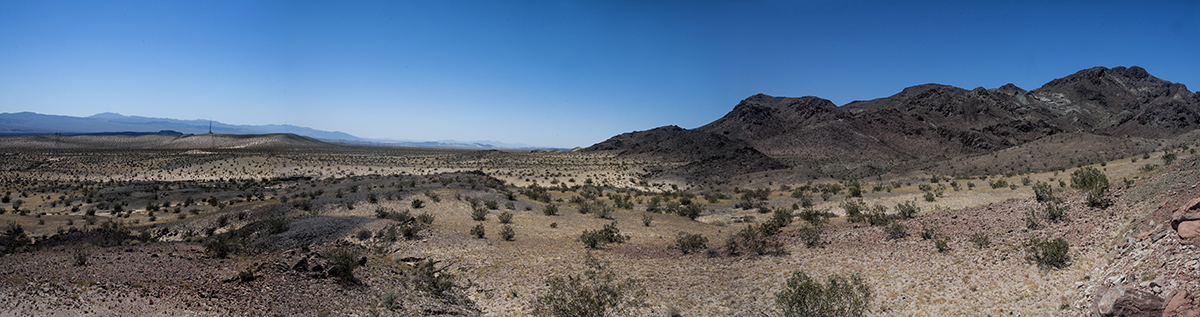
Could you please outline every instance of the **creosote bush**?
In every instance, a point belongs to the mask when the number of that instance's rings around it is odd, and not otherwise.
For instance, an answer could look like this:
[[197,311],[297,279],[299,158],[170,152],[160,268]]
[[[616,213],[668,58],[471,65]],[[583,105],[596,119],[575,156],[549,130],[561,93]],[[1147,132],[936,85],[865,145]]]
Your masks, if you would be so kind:
[[478,224],[470,230],[470,234],[474,236],[479,239],[483,239],[485,236],[485,228],[483,224]]
[[329,275],[346,283],[352,283],[356,281],[354,274],[354,270],[360,265],[359,261],[360,253],[355,249],[351,247],[340,247],[329,250],[324,254],[327,259],[330,265]]
[[475,209],[474,207],[471,216],[473,220],[478,221],[486,221],[486,217],[489,211],[485,208],[476,207]]
[[708,239],[701,234],[689,234],[685,232],[679,232],[676,241],[676,247],[685,255],[703,250],[707,248]]
[[886,229],[887,237],[890,240],[895,240],[902,239],[907,236],[906,230],[906,226],[897,222],[890,224]]
[[579,239],[584,243],[587,248],[592,249],[596,249],[604,246],[610,243],[623,243],[630,237],[622,235],[621,234],[616,222],[608,223],[603,229],[595,230],[584,230]]
[[1070,258],[1069,255],[1069,243],[1060,237],[1053,240],[1037,238],[1033,238],[1026,243],[1026,259],[1033,264],[1037,264],[1040,268],[1047,269],[1051,268],[1060,269],[1069,265]]
[[782,312],[787,317],[864,316],[870,311],[869,304],[873,295],[870,287],[855,273],[846,278],[836,274],[828,276],[825,284],[811,278],[804,271],[795,271],[786,282],[785,288],[776,294],[775,304]]
[[506,211],[501,213],[498,217],[499,222],[503,224],[506,224],[511,223],[513,215],[512,213]]
[[513,228],[509,225],[503,225],[499,233],[500,237],[505,241],[510,241],[514,240],[515,236],[515,232]]
[[543,214],[547,216],[553,216],[557,215],[558,211],[558,207],[553,204],[549,204],[544,207],[543,208]]
[[646,294],[639,282],[633,279],[618,280],[607,263],[597,259],[589,252],[584,259],[588,268],[580,275],[555,276],[545,280],[549,288],[546,294],[541,295],[534,300],[532,315],[539,316],[623,316],[631,309],[644,306]]

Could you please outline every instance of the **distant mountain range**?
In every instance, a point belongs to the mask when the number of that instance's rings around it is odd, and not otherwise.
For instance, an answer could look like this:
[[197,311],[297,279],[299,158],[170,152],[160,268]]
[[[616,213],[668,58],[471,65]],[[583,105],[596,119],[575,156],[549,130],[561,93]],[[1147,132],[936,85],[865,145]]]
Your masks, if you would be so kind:
[[457,141],[453,140],[431,141],[415,141],[380,139],[368,139],[337,131],[325,131],[291,125],[235,125],[205,120],[186,120],[130,116],[107,112],[85,117],[40,114],[31,112],[0,113],[0,135],[33,135],[52,134],[75,135],[117,134],[132,135],[157,134],[202,134],[210,132],[221,134],[266,134],[289,133],[329,142],[336,142],[361,145],[464,149],[548,149],[520,144],[512,144],[490,141]]
[[[1110,68],[1094,67],[1052,81],[1035,90],[1027,91],[1011,84],[991,89],[981,87],[970,90],[939,84],[927,84],[909,87],[890,97],[854,102],[839,107],[828,100],[812,96],[795,98],[754,95],[742,101],[723,117],[692,130],[668,127],[623,134],[589,147],[585,151],[615,151],[628,156],[651,156],[671,160],[691,162],[705,161],[754,162],[732,174],[788,168],[820,176],[865,177],[904,169],[925,168],[954,159],[1002,151],[1058,134],[1101,136],[1113,140],[1164,140],[1174,138],[1200,128],[1200,94],[1188,90],[1186,86],[1156,78],[1139,66]],[[1045,157],[1071,157],[1075,164],[1131,154],[1134,146],[1097,148],[1085,158],[1076,148],[1059,146],[1020,158],[1029,166],[1036,160],[1039,169],[1059,167],[1040,164]],[[698,174],[679,170],[691,179],[709,179],[724,176],[702,170]],[[964,172],[964,166],[950,166],[954,173]]]

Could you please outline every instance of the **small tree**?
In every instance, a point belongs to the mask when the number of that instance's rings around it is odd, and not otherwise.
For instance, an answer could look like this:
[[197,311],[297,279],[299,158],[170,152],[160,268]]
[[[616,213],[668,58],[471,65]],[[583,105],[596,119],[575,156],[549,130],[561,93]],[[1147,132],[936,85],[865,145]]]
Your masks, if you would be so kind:
[[785,288],[776,295],[776,305],[783,312],[783,316],[796,317],[851,316],[849,317],[865,316],[869,311],[869,304],[872,297],[872,291],[856,273],[846,277],[834,274],[829,276],[825,284],[810,278],[804,271],[796,271],[786,282]]
[[585,264],[589,267],[580,275],[557,276],[545,280],[550,290],[533,301],[533,316],[577,316],[594,317],[623,315],[630,309],[644,306],[645,291],[636,279],[627,279],[618,281],[614,273],[608,268],[608,264],[597,259],[589,252],[585,258]]

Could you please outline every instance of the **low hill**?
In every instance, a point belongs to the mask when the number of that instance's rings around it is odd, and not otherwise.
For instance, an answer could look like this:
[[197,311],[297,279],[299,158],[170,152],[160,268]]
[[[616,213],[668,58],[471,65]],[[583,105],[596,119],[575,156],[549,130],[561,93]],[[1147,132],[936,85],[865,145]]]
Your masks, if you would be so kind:
[[9,149],[60,149],[83,150],[132,149],[195,149],[199,150],[212,149],[280,149],[326,147],[336,146],[308,137],[291,134],[239,135],[217,134],[187,135],[167,135],[154,134],[150,135],[78,135],[72,136],[48,135],[0,136],[0,146]]
[[586,152],[603,151],[615,151],[618,155],[686,163],[666,172],[691,179],[717,180],[732,176],[788,167],[750,146],[746,141],[731,138],[718,134],[684,129],[677,126],[666,126],[644,131],[639,131],[621,134],[582,150]]

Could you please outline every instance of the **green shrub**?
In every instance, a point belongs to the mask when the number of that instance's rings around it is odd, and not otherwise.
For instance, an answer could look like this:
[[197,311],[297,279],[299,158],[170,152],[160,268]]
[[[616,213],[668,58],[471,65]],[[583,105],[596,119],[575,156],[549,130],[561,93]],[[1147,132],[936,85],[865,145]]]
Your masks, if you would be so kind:
[[73,247],[72,250],[72,262],[74,266],[86,266],[89,258],[91,254],[91,252],[88,246],[81,244]]
[[420,199],[414,199],[411,203],[411,208],[414,209],[419,209],[424,207],[424,201]]
[[1090,190],[1102,186],[1106,187],[1109,183],[1106,176],[1099,170],[1093,167],[1089,166],[1078,169],[1071,174],[1071,186],[1074,188],[1084,190]]
[[803,220],[807,222],[812,226],[819,226],[823,225],[828,222],[828,214],[825,212],[817,210],[811,207],[806,207],[800,211],[799,217]]
[[355,282],[354,270],[360,265],[359,260],[360,254],[357,249],[350,247],[339,247],[326,251],[325,256],[328,260],[330,266],[329,271],[330,276],[338,279],[343,282],[350,283]]
[[1041,182],[1037,182],[1032,188],[1035,195],[1036,200],[1039,202],[1045,202],[1050,201],[1054,199],[1052,186],[1048,183]]
[[584,260],[588,268],[580,275],[555,276],[545,280],[549,288],[546,294],[540,295],[534,300],[532,315],[539,316],[623,316],[630,309],[644,306],[645,292],[637,280],[629,279],[618,281],[614,273],[608,268],[609,264],[599,261],[589,252]]
[[484,203],[487,209],[491,210],[495,210],[499,209],[499,205],[497,201],[493,200],[488,200],[484,202]]
[[926,192],[923,197],[924,197],[924,200],[928,202],[933,202],[936,200],[935,197],[934,193],[930,192]]
[[547,216],[552,216],[557,215],[558,211],[558,207],[553,204],[549,204],[544,207],[543,208],[543,214]]
[[498,217],[499,222],[503,224],[506,224],[511,223],[513,215],[512,213],[506,211],[501,213]]
[[596,249],[604,246],[610,243],[624,243],[628,238],[628,236],[621,235],[616,223],[615,221],[598,230],[584,230],[580,237],[580,241],[584,243],[588,249]]
[[509,225],[505,225],[503,226],[502,226],[499,234],[501,238],[505,241],[510,241],[514,240],[515,236],[515,232],[513,228]]
[[104,247],[120,245],[130,238],[130,229],[120,222],[115,222],[110,220],[103,223],[97,228],[94,230],[99,233],[96,244]]
[[443,297],[446,293],[455,287],[454,281],[456,276],[446,271],[444,266],[442,269],[436,268],[437,261],[426,259],[414,265],[412,272],[408,277],[407,281],[414,289],[428,293],[437,297]]
[[906,226],[897,222],[893,223],[886,228],[887,238],[890,240],[896,240],[901,239],[907,236]]
[[483,239],[485,236],[485,228],[483,224],[478,224],[470,230],[470,234],[474,236],[479,239]]
[[1169,165],[1174,161],[1177,159],[1177,153],[1173,152],[1169,153],[1167,153],[1161,156],[1161,159],[1164,161],[1163,165]]
[[920,236],[923,240],[927,240],[934,239],[937,235],[937,226],[927,226],[923,224],[922,229]]
[[1068,253],[1070,248],[1069,243],[1060,237],[1053,240],[1037,238],[1034,238],[1027,242],[1026,247],[1026,259],[1044,269],[1051,268],[1061,269],[1069,265],[1070,258]]
[[847,200],[843,202],[840,206],[844,211],[847,218],[853,222],[861,221],[863,219],[861,215],[866,207],[866,204],[860,199],[858,200]]
[[19,252],[26,246],[32,243],[22,226],[18,225],[16,222],[10,221],[4,228],[2,237],[0,235],[0,255]]
[[644,226],[649,227],[650,227],[653,220],[653,216],[649,214],[644,214],[642,220]]
[[488,213],[488,211],[486,208],[474,207],[471,216],[473,220],[478,221],[486,221],[486,217]]
[[877,204],[867,213],[863,217],[867,223],[868,223],[872,226],[882,226],[886,225],[890,223],[891,219],[886,213],[886,207]]
[[433,215],[428,213],[422,213],[415,218],[416,222],[417,222],[424,225],[425,226],[431,226],[434,220],[435,219]]
[[676,241],[676,246],[683,254],[687,254],[697,252],[707,248],[708,239],[700,234],[689,234],[685,232],[679,232]]
[[810,278],[804,271],[796,271],[786,282],[785,288],[776,294],[776,305],[786,317],[865,316],[870,311],[869,306],[872,296],[872,291],[856,273],[844,278],[835,274],[828,276],[825,284]]
[[357,232],[355,238],[361,241],[364,241],[372,237],[372,233],[369,231],[364,229]]
[[694,204],[690,204],[688,205],[677,209],[676,213],[680,216],[686,217],[693,220],[699,216],[703,209],[698,205]]
[[1106,197],[1107,191],[1110,186],[1106,183],[1097,186],[1088,191],[1087,202],[1088,207],[1100,208],[1106,208],[1112,204],[1112,201]]
[[824,226],[808,226],[798,230],[798,235],[805,245],[810,248],[819,246],[821,243],[821,236],[823,232]]
[[910,219],[916,216],[920,212],[920,208],[916,206],[914,201],[908,201],[904,203],[897,204],[895,208],[897,215],[903,219]]
[[775,223],[781,228],[786,227],[792,223],[794,215],[790,209],[782,208],[778,208],[773,211],[772,217],[770,221]]
[[233,252],[236,246],[236,243],[232,241],[227,237],[222,236],[210,240],[210,241],[205,244],[205,254],[211,257],[220,259],[223,258],[227,258],[229,254]]
[[1053,223],[1061,222],[1066,220],[1066,213],[1067,207],[1063,206],[1058,206],[1055,202],[1051,201],[1045,204],[1044,212],[1046,220]]
[[759,225],[748,225],[727,240],[726,247],[726,253],[730,255],[748,254],[765,255],[786,255],[787,253],[779,239],[775,236],[779,230],[776,223],[771,222],[767,222]]

